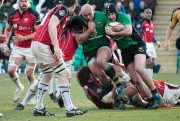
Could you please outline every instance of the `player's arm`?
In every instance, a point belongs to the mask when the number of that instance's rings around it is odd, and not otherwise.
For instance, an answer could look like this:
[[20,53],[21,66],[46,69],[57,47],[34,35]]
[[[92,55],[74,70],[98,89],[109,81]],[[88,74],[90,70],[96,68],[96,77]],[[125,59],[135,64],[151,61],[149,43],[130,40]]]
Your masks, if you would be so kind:
[[112,91],[108,92],[110,93],[105,93],[107,92],[103,90],[101,86],[100,88],[99,86],[95,84],[93,85],[89,85],[89,92],[91,96],[95,97],[99,100],[105,103],[111,103],[113,101],[114,95]]
[[4,41],[4,44],[7,45],[11,34],[12,26],[10,24],[6,23],[6,26],[4,31],[4,35],[6,35],[7,39],[6,37],[6,41]]
[[0,7],[1,7],[4,1],[5,0],[0,0]]
[[128,36],[132,34],[132,24],[130,19],[126,14],[123,14],[122,18],[123,16],[123,21],[118,21],[117,19],[117,22],[120,22],[123,26],[124,24],[124,30],[117,32],[112,31],[111,29],[107,29],[107,27],[105,30],[108,35],[115,36]]
[[78,44],[80,44],[84,43],[93,32],[94,32],[95,28],[95,24],[92,22],[88,22],[88,27],[86,31],[83,31],[83,26],[78,26],[81,28],[77,28],[76,26],[75,31],[75,37]]

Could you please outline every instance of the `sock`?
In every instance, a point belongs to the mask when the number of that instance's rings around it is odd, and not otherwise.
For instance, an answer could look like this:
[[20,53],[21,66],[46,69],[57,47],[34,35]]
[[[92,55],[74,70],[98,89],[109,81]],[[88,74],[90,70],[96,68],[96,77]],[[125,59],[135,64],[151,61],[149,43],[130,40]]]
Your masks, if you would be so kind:
[[19,76],[17,75],[14,77],[10,79],[16,84],[17,88],[22,88],[20,87],[20,83]]
[[123,72],[124,76],[123,75],[122,80],[127,81],[131,80],[130,79],[129,75]]
[[151,91],[152,94],[159,93],[157,89],[155,89]]
[[147,102],[155,101],[155,99],[156,98],[152,97],[146,101],[149,101]]
[[29,87],[27,92],[22,102],[20,103],[24,106],[26,106],[29,101],[35,96],[37,90],[34,90],[34,91]]
[[152,79],[153,75],[153,69],[148,68],[147,71],[151,79]]
[[104,70],[107,75],[115,82],[116,86],[121,86],[120,78],[119,77],[116,73],[114,69],[111,65],[107,65],[109,66]]
[[56,91],[58,91],[58,75],[55,76],[56,87]]
[[74,105],[73,105],[71,100],[69,88],[68,84],[58,84],[60,94],[61,94],[63,100],[67,111],[72,110],[74,107]]
[[49,84],[44,82],[40,81],[38,85],[38,94],[37,98],[36,107],[34,108],[39,109],[43,109],[44,107],[43,103],[44,99],[45,93],[48,89]]
[[53,92],[53,80],[54,82],[53,77],[50,81],[48,91],[49,89],[49,94],[52,94]]
[[108,82],[102,85],[103,89],[107,91],[108,92],[110,92],[112,90],[113,86],[111,83],[112,82]]

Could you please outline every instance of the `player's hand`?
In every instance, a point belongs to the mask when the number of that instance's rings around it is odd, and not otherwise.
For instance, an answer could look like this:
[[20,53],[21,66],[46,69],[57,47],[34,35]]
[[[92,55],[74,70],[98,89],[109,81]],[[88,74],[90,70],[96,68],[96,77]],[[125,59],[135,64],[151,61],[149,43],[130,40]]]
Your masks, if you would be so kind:
[[114,36],[114,31],[113,33],[112,29],[105,28],[105,31],[107,35]]
[[120,31],[124,30],[124,26],[122,24],[118,24],[118,25],[113,27],[112,29],[111,27],[112,31],[116,32],[120,32]]
[[165,50],[168,51],[170,50],[170,45],[169,41],[165,41]]
[[25,37],[21,35],[17,34],[14,36],[13,35],[14,42],[21,42],[25,40]]
[[158,48],[160,48],[160,44],[162,43],[158,42],[156,44]]
[[3,45],[4,54],[5,56],[9,56],[10,55],[10,51],[8,46],[7,45]]
[[0,34],[0,40],[4,42],[7,41],[7,36],[3,34]]
[[96,34],[96,28],[94,22],[88,22],[88,29],[94,34]]
[[53,58],[57,61],[58,61],[62,58],[64,58],[64,55],[62,51],[59,47],[54,47],[54,53]]

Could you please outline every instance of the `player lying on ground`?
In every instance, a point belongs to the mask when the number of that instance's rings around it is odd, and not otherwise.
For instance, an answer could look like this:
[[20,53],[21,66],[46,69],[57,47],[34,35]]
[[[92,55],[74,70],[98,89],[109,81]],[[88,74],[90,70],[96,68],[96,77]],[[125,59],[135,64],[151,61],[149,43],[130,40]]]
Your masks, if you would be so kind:
[[[129,98],[134,102],[138,103],[139,104],[144,107],[147,105],[147,102],[143,101],[138,94],[134,86],[132,85],[125,88],[126,90],[124,95],[120,101],[121,102],[115,102],[114,97],[115,96],[112,91],[108,92],[106,91],[102,88],[102,84],[91,72],[88,67],[81,67],[77,73],[77,78],[80,85],[83,89],[88,99],[92,101],[97,107],[101,109],[101,108],[106,109],[115,109],[120,108],[121,110],[123,106],[122,105],[121,101],[125,102],[129,100]],[[112,88],[115,88],[115,85],[113,84],[114,87]],[[125,83],[123,84],[123,80],[122,83],[123,86]]]

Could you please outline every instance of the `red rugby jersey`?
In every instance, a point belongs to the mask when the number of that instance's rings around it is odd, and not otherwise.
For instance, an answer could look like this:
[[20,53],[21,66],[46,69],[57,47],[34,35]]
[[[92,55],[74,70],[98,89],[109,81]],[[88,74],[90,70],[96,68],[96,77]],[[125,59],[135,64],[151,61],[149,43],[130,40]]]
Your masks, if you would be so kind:
[[[16,10],[8,14],[8,21],[7,19],[8,24],[14,27],[15,33],[15,34],[19,34],[23,36],[26,36],[31,34],[35,32],[34,27],[34,25],[39,25],[40,23],[40,17],[39,13],[34,10],[30,8],[29,7],[27,11],[26,11],[21,15],[20,16],[19,10]],[[31,44],[31,41],[33,40],[24,40],[26,41],[18,42],[14,43],[16,46],[24,48],[30,48]]]
[[141,36],[144,41],[149,43],[153,42],[154,30],[154,23],[151,21],[147,19],[141,19],[137,24],[137,28],[140,29],[141,33]]
[[59,39],[59,45],[62,50],[63,54],[64,52],[65,58],[64,56],[64,61],[72,60],[73,57],[78,45],[75,39],[74,32],[74,27],[71,27],[71,28],[63,30],[62,34],[59,38],[58,41]]
[[44,44],[48,45],[52,44],[52,40],[50,38],[48,30],[48,26],[51,16],[53,15],[57,16],[60,21],[59,25],[57,27],[57,38],[59,38],[62,33],[62,31],[66,23],[68,15],[68,11],[66,7],[62,5],[58,5],[60,6],[57,6],[50,10],[45,16],[42,21],[40,26],[36,32],[36,33],[33,39],[34,41],[38,41]]

